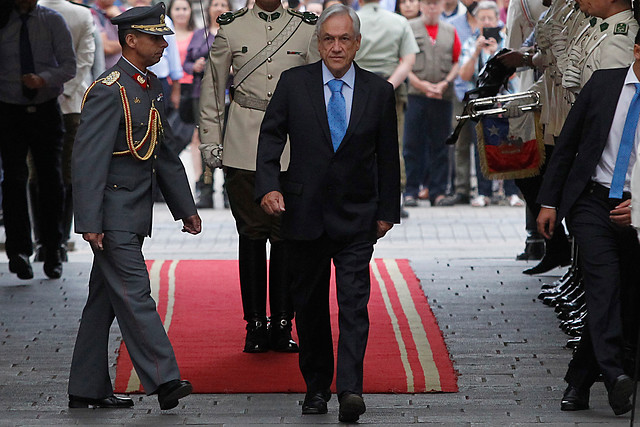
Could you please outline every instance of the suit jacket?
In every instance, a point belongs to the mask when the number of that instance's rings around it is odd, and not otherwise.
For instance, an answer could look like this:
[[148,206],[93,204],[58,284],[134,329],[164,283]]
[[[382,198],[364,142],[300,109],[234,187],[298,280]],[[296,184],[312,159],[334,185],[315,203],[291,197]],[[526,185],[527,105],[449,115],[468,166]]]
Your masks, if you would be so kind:
[[[324,232],[334,240],[375,239],[376,220],[398,223],[400,219],[400,177],[394,88],[383,79],[355,65],[355,80],[351,116],[345,136],[337,151],[333,150],[325,105],[321,61],[311,64],[294,68],[283,73],[268,107],[261,127],[258,146],[255,195],[258,201],[269,191],[283,192],[286,211],[282,219],[283,234],[289,239],[304,240],[318,239]],[[291,159],[288,171],[280,177],[280,157],[289,136]]]
[[[152,194],[157,183],[175,220],[191,216],[197,212],[183,166],[180,160],[164,142],[161,134],[152,156],[146,161],[138,160],[130,154],[115,156],[114,152],[127,150],[125,122],[129,115],[124,111],[120,92],[124,87],[129,103],[134,142],[141,141],[146,133],[152,103],[159,110],[163,128],[168,126],[164,105],[169,100],[163,96],[161,83],[152,73],[148,72],[149,88],[144,88],[132,77],[138,72],[122,58],[115,66],[105,72],[88,90],[73,150],[72,175],[75,229],[76,233],[112,231],[129,231],[143,236],[151,234],[153,198]],[[146,142],[139,151],[140,155],[146,155],[149,146]],[[108,76],[115,76],[114,71],[119,73],[117,80],[109,79],[101,80]]]
[[538,204],[557,207],[557,220],[561,221],[566,216],[577,199],[585,189],[603,153],[627,72],[629,67],[623,68],[597,70],[580,93],[567,118],[560,134],[545,174],[542,186],[538,196]]

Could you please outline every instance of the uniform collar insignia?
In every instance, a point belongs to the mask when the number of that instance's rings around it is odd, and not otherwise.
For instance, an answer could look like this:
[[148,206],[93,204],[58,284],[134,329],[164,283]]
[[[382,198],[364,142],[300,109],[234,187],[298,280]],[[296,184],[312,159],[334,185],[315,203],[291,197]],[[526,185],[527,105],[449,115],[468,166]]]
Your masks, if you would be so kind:
[[142,88],[147,89],[149,86],[148,80],[142,75],[139,73],[137,73],[133,75],[134,80],[139,84]]
[[597,18],[596,17],[592,17],[589,21],[590,26],[593,27],[595,26],[597,22]]
[[268,22],[271,22],[277,19],[281,16],[280,12],[274,12],[270,14],[269,14],[265,12],[258,12],[258,16],[262,19]]
[[600,31],[602,32],[606,30],[609,26],[609,24],[605,22],[603,22],[600,26]]
[[134,98],[134,103],[138,104],[141,103],[141,100],[137,97]]

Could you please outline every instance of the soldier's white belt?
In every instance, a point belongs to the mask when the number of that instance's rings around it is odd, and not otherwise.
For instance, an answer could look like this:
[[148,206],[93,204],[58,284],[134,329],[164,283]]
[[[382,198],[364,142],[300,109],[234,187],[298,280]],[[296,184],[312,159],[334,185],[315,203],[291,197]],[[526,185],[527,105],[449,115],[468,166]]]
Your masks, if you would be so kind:
[[233,101],[243,107],[257,110],[262,111],[266,111],[269,101],[261,99],[248,96],[243,94],[236,91],[233,96]]

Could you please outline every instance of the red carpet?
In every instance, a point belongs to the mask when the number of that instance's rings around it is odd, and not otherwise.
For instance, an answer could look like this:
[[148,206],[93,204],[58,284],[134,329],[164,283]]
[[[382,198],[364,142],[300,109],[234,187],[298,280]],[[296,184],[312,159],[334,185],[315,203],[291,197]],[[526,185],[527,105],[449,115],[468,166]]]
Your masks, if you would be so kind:
[[[245,334],[240,295],[237,261],[168,260],[148,262],[152,285],[152,295],[157,302],[157,308],[173,345],[183,378],[190,380],[198,393],[230,393],[305,392],[305,386],[298,368],[298,355],[271,352],[260,354],[246,354],[242,352]],[[440,330],[417,279],[407,260],[377,259],[371,262],[372,288],[369,306],[370,334],[365,361],[364,393],[457,392],[456,376]],[[124,344],[122,343],[117,363],[116,393],[142,391]],[[335,345],[337,345],[337,304],[332,283],[332,317]]]

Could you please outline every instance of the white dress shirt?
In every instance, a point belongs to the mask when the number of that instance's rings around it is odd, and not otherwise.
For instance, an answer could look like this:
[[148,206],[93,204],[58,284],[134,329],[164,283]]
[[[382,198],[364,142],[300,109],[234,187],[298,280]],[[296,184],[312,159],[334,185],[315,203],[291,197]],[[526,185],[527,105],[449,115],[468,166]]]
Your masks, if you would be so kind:
[[[352,62],[348,71],[338,80],[342,80],[344,83],[342,87],[342,94],[345,100],[346,118],[347,127],[350,119],[353,98],[353,94],[355,78],[355,68]],[[331,97],[331,91],[328,85],[329,81],[336,79],[323,62],[322,63],[322,68],[325,106],[328,108],[329,101]]]
[[[594,181],[608,188],[610,188],[624,126],[628,110],[632,99],[635,93],[635,87],[634,83],[639,83],[639,79],[635,74],[632,66],[630,66],[622,90],[619,97],[611,127],[607,139],[606,146],[591,178]],[[624,191],[630,191],[631,174],[635,163],[638,144],[640,140],[640,126],[637,126],[635,134],[634,145],[631,152],[624,187]]]

